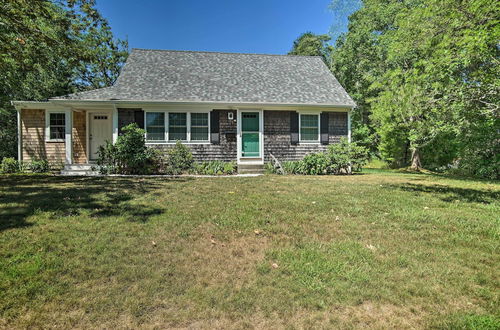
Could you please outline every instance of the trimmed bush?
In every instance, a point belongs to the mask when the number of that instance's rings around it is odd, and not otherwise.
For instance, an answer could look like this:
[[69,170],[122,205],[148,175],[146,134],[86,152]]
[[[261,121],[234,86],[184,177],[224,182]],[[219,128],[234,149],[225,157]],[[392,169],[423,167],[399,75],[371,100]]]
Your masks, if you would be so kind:
[[19,163],[16,159],[9,157],[5,157],[7,158],[3,158],[2,163],[1,161],[0,169],[2,173],[16,173],[20,171]]
[[105,145],[99,148],[97,164],[100,166],[101,173],[106,174],[153,174],[158,172],[160,168],[160,156],[158,151],[154,149],[146,147],[145,142],[145,131],[139,128],[135,122],[122,128],[123,135],[119,136],[115,144],[107,141]]
[[168,151],[166,160],[165,169],[166,173],[174,175],[178,175],[189,171],[193,169],[194,164],[194,160],[190,149],[179,141],[177,141],[175,145],[172,149]]

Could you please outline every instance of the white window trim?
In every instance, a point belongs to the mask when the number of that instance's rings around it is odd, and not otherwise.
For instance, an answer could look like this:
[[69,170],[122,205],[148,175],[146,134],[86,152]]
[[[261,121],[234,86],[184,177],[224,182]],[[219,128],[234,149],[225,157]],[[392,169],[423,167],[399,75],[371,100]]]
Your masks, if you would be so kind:
[[[320,130],[321,126],[321,118],[320,113],[314,112],[316,113],[306,112],[299,112],[299,143],[302,144],[319,144],[320,142],[320,138],[321,134]],[[318,117],[318,136],[317,140],[303,140],[302,138],[302,134],[301,130],[302,126],[302,118],[301,120],[302,115],[314,115]]]
[[65,116],[65,135],[68,128],[67,126],[68,118],[68,114],[66,111],[56,110],[46,110],[45,113],[45,138],[46,142],[65,142],[65,139],[51,139],[50,134],[50,115],[53,114],[64,114]]
[[[159,143],[165,143],[165,142],[167,138],[167,126],[168,120],[167,116],[168,114],[163,111],[145,111],[144,114],[144,128],[146,132],[145,133],[145,138],[147,143],[154,143],[152,144]],[[147,113],[163,113],[164,115],[164,135],[162,140],[147,140]]]
[[[159,112],[164,113],[165,125],[165,140],[161,141],[147,140],[147,135],[146,136],[146,145],[171,144],[175,144],[178,140],[172,141],[169,140],[169,113],[186,113],[186,120],[187,140],[180,140],[184,144],[210,144],[210,111],[206,110],[174,110],[176,109],[168,110],[144,109],[144,127],[147,134],[147,113],[155,112]],[[191,113],[206,113],[208,121],[208,129],[207,140],[191,140]]]

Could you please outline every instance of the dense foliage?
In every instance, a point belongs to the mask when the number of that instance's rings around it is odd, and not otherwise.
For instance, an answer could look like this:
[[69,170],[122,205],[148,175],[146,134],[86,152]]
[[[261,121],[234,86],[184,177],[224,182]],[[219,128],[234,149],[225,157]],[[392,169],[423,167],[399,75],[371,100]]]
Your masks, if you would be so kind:
[[193,168],[194,164],[194,160],[190,149],[179,141],[177,141],[175,145],[172,149],[167,152],[167,156],[165,162],[165,170],[167,174],[178,175],[185,173]]
[[[326,152],[311,153],[307,155],[300,161],[286,161],[281,164],[284,174],[322,175],[327,175],[332,174],[336,175],[343,174],[350,174],[354,171],[360,171],[362,167],[366,164],[369,158],[369,153],[368,149],[353,142],[349,142],[345,137],[338,143],[329,145]],[[268,172],[279,174],[279,168],[268,162],[267,167]]]
[[305,32],[296,39],[293,44],[292,50],[287,54],[291,55],[312,56],[321,56],[325,62],[325,63],[329,64],[331,56],[332,47],[328,43],[332,38],[326,34],[321,35],[317,35],[311,32]]
[[17,173],[21,172],[26,173],[26,172],[37,173],[45,173],[49,172],[50,168],[49,164],[47,160],[34,160],[27,162],[19,162],[15,159],[11,157],[4,157],[0,164],[0,173],[8,174],[9,173]]
[[422,167],[435,169],[440,168],[457,167],[465,173],[491,178],[499,178],[500,158],[500,114],[499,110],[500,80],[500,50],[497,43],[500,38],[500,9],[497,3],[485,0],[402,0],[364,0],[361,8],[349,17],[349,31],[338,39],[332,55],[332,69],[341,83],[354,98],[358,105],[352,117],[354,129],[353,138],[369,144],[372,150],[378,149],[381,157],[396,167],[411,165],[415,169]]
[[47,160],[31,160],[33,161],[27,163],[27,169],[33,173],[44,173],[49,172],[50,168],[49,164]]
[[122,128],[122,135],[119,136],[115,144],[108,141],[105,145],[99,148],[97,164],[99,165],[101,173],[106,174],[151,174],[157,172],[160,167],[160,157],[158,151],[152,148],[148,148],[145,144],[145,131],[139,128],[135,122]]
[[3,173],[16,173],[20,171],[20,167],[18,162],[16,159],[9,157],[5,157],[4,159],[3,157],[0,167],[0,172]]
[[0,2],[0,159],[4,157],[13,157],[17,154],[16,121],[15,111],[10,103],[13,100],[40,100],[77,91],[108,86],[114,82],[127,55],[127,42],[115,39],[107,22],[95,8],[95,0],[10,0]]

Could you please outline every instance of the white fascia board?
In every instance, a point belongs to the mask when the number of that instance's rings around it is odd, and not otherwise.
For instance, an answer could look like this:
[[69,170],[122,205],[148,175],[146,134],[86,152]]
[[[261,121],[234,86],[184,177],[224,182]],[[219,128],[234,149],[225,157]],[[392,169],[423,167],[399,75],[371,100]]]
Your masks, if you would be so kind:
[[67,106],[77,107],[94,106],[110,106],[114,105],[122,107],[149,107],[174,106],[200,107],[230,109],[245,108],[265,108],[271,110],[283,110],[315,108],[326,108],[337,109],[345,111],[354,108],[352,104],[347,105],[339,104],[307,104],[285,103],[230,103],[226,102],[192,101],[170,101],[126,100],[111,100],[107,101],[99,100],[50,100],[51,103],[56,104],[63,104]]

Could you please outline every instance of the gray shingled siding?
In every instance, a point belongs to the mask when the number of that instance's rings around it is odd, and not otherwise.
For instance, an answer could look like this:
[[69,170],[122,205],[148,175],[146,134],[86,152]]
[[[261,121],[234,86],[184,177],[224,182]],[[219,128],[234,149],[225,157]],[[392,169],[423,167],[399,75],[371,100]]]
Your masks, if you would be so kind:
[[[307,153],[322,151],[326,150],[328,146],[319,144],[304,144],[292,145],[290,134],[290,112],[286,111],[264,111],[264,140],[265,160],[269,161],[269,154],[272,153],[279,161],[290,160],[301,160]],[[329,118],[329,142],[334,143],[338,142],[342,136],[347,136],[347,113],[339,113],[331,112]],[[334,128],[341,124],[343,119],[346,129],[344,135],[333,135],[339,133]]]
[[[307,144],[291,145],[290,140],[290,111],[272,111],[266,110],[264,113],[264,149],[265,161],[269,161],[269,154],[271,153],[280,160],[299,160],[309,153],[327,150],[328,146],[319,144]],[[196,161],[202,161],[214,160],[231,161],[236,161],[237,155],[236,133],[237,129],[236,120],[228,120],[228,112],[233,112],[233,118],[237,118],[236,111],[232,110],[219,110],[220,119],[220,144],[188,144]],[[347,136],[347,113],[331,112],[329,116],[329,139],[330,143],[335,143],[339,141],[342,136]],[[134,109],[118,109],[118,114],[119,128],[134,121]],[[152,146],[158,149],[165,151],[171,148],[174,144],[159,144]]]

